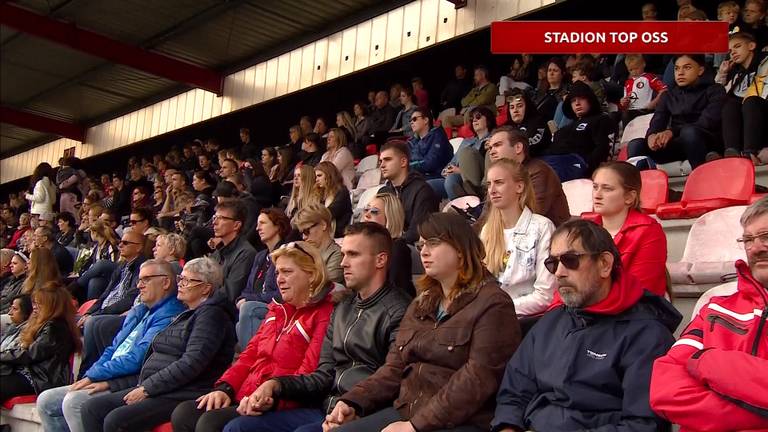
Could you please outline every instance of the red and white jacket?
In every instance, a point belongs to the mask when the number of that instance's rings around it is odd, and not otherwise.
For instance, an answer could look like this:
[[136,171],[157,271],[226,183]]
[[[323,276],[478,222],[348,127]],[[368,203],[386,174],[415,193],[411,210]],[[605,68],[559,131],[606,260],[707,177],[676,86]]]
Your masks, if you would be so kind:
[[681,426],[681,431],[768,431],[768,321],[768,289],[753,278],[746,262],[739,260],[736,264],[738,275],[738,289],[733,295],[713,297],[699,312],[667,354],[654,362],[650,390],[650,406],[659,415]]
[[667,86],[657,75],[650,73],[644,73],[637,77],[630,77],[626,80],[624,88],[624,96],[629,98],[629,104],[620,108],[627,110],[639,110],[646,109],[655,96],[661,92],[667,90]]
[[[265,381],[276,376],[307,374],[313,372],[318,366],[321,348],[334,306],[331,295],[327,294],[319,301],[298,309],[286,303],[282,304],[274,301],[268,305],[268,312],[257,333],[252,337],[247,346],[235,362],[222,376],[214,387],[226,382],[235,392],[235,404],[239,402],[242,398],[251,394]],[[280,408],[286,408],[281,404]]]

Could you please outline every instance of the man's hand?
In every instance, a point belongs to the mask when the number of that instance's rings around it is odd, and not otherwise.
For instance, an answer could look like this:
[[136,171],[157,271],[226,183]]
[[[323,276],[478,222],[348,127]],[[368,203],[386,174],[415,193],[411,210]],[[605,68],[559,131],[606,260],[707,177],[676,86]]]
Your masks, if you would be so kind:
[[109,390],[109,384],[105,381],[101,381],[103,382],[96,382],[91,384],[84,388],[84,390],[88,390],[88,394],[91,395]]
[[93,383],[91,381],[88,377],[86,377],[82,379],[77,381],[71,385],[69,391],[75,391],[83,389]]
[[274,404],[274,393],[280,389],[279,382],[275,380],[268,380],[258,387],[250,396],[253,408],[260,411],[265,411],[271,409]]
[[723,60],[720,65],[718,71],[718,75],[723,74],[721,75],[725,75],[729,72],[733,65],[733,62],[730,60]]
[[208,240],[207,244],[210,249],[215,250],[222,241],[222,238],[213,237],[212,238]]
[[246,303],[247,300],[244,298],[240,298],[236,303],[236,308],[239,310],[244,303]]
[[229,395],[222,391],[217,390],[206,394],[196,399],[196,402],[198,402],[197,409],[204,409],[207,411],[218,409],[229,406],[231,402]]
[[357,419],[358,417],[354,409],[342,401],[338,401],[331,413],[327,415],[322,427],[324,432],[327,432],[348,422]]
[[139,402],[146,399],[147,397],[143,386],[139,386],[127,394],[123,399],[127,405],[131,405]]
[[392,423],[382,430],[382,432],[416,432],[412,424],[408,421],[400,421],[398,422]]
[[670,130],[666,130],[664,131],[659,133],[657,139],[657,144],[659,144],[661,148],[664,148],[669,142],[673,137],[673,132]]

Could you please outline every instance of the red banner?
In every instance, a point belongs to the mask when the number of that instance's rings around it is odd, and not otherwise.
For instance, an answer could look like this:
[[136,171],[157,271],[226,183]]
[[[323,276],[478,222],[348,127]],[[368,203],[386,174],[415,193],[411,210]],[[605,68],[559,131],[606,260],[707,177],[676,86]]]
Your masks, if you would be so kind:
[[692,54],[723,53],[728,51],[728,23],[719,21],[667,21],[596,21],[592,22],[580,21],[505,21],[491,23],[491,51],[495,54],[559,54],[582,53],[621,54],[639,53],[644,54]]

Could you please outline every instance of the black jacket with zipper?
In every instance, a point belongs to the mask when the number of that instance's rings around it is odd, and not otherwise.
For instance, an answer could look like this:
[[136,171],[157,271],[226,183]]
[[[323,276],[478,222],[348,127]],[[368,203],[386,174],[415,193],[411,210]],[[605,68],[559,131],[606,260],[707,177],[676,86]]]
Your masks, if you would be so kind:
[[410,302],[408,296],[390,284],[386,284],[369,298],[362,300],[356,295],[343,301],[335,308],[323,342],[318,368],[311,374],[276,378],[280,385],[279,391],[275,393],[276,398],[298,401],[307,406],[318,406],[318,402],[322,401],[322,408],[330,412],[340,395],[351,389],[354,385],[370,376],[384,363],[390,344],[394,341],[397,329]]
[[438,211],[439,205],[439,199],[421,174],[416,172],[411,171],[401,186],[394,186],[389,179],[379,193],[390,193],[396,195],[400,200],[403,206],[405,215],[405,231],[402,237],[407,243],[412,244],[416,242],[419,237],[417,226],[430,214]]

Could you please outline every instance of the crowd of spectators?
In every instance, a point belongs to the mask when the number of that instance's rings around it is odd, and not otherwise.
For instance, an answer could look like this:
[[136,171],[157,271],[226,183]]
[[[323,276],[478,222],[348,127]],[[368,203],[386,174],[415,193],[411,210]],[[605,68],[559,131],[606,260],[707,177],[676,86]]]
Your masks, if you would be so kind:
[[[2,342],[0,348],[1,400],[34,393],[45,431],[144,430],[171,421],[175,430],[202,431],[481,431],[606,429],[658,431],[674,421],[693,431],[718,423],[724,428],[757,429],[768,427],[766,392],[745,389],[768,387],[768,344],[764,328],[768,279],[762,266],[768,245],[768,198],[751,205],[742,219],[748,263],[738,262],[739,292],[712,300],[675,343],[673,334],[682,318],[669,301],[666,238],[659,222],[640,211],[641,178],[638,164],[614,161],[619,134],[632,121],[650,114],[647,135],[628,144],[628,156],[650,158],[642,167],[681,159],[695,166],[719,157],[746,157],[757,165],[768,162],[768,71],[765,2],[746,0],[744,5],[722,2],[716,18],[730,22],[729,56],[571,55],[538,60],[528,54],[513,58],[509,74],[494,82],[488,68],[456,66],[453,79],[435,99],[420,78],[372,91],[349,111],[337,112],[334,123],[304,115],[288,131],[287,143],[269,147],[247,128],[240,128],[238,144],[199,139],[150,158],[130,157],[124,171],[94,175],[87,162],[68,156],[55,168],[43,161],[33,171],[29,188],[10,195],[0,210]],[[592,178],[595,222],[571,218],[562,183],[577,178]],[[368,202],[359,203],[357,162],[375,153],[381,186]],[[481,197],[477,209],[439,212],[441,201],[471,195]],[[708,18],[688,1],[678,0],[680,20]],[[654,4],[642,6],[642,19],[656,19]],[[70,357],[78,351],[82,359],[79,371],[71,371]],[[465,137],[456,147],[449,141],[462,130]]]

